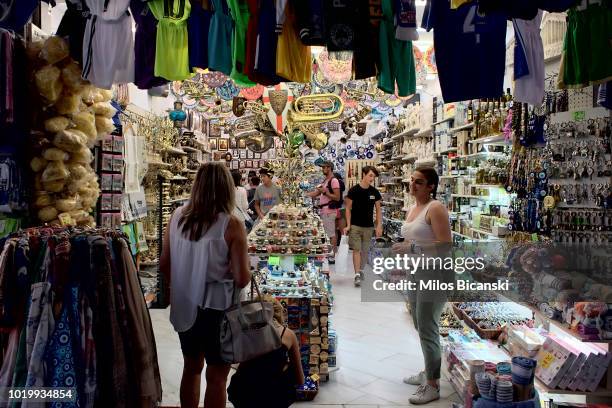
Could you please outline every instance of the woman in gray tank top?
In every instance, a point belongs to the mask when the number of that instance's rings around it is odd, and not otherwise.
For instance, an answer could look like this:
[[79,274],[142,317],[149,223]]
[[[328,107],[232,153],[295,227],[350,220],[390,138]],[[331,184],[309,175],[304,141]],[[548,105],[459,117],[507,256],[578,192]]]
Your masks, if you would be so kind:
[[[406,251],[407,247],[417,247],[422,249],[426,256],[441,256],[452,241],[448,211],[442,203],[436,200],[436,194],[439,180],[436,171],[429,167],[418,168],[412,173],[410,183],[410,194],[414,196],[416,203],[407,214],[406,219],[402,227],[402,235],[405,242],[393,248],[399,252]],[[414,326],[418,333],[425,364],[425,370],[404,379],[405,383],[418,386],[414,396],[409,399],[411,404],[424,404],[440,398],[439,385],[441,366],[441,349],[439,339],[439,320],[445,305],[445,296],[435,293],[417,290],[410,302],[411,310]],[[417,272],[417,281],[428,279],[427,273],[432,271],[423,270]]]

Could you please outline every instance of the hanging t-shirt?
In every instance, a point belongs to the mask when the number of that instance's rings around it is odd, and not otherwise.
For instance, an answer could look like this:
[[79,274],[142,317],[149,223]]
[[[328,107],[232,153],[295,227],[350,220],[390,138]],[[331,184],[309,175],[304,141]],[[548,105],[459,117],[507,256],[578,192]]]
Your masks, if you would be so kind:
[[[282,8],[284,12],[278,13],[280,0],[277,3],[277,27],[282,27],[282,32],[278,38],[276,58],[276,72],[278,76],[285,78],[289,81],[303,83],[310,82],[311,78],[312,58],[311,50],[310,46],[306,46],[299,40],[295,26],[295,22],[296,18],[293,3],[286,4],[286,8]],[[282,18],[278,18],[279,14]]]
[[580,88],[612,80],[612,30],[612,2],[608,0],[582,0],[579,5],[568,11],[568,25],[564,45],[564,57],[562,67],[562,79],[565,86],[573,88]]
[[211,11],[204,8],[199,1],[193,1],[190,15],[188,23],[189,66],[193,73],[197,67],[204,69],[208,67],[208,39],[210,27],[210,22],[212,14]]
[[141,0],[131,0],[130,7],[136,25],[136,29],[134,42],[135,58],[135,73],[134,84],[141,89],[148,89],[166,84],[167,80],[163,78],[154,76],[154,68],[156,51],[157,21],[148,7],[146,3]]
[[382,197],[379,191],[375,187],[370,186],[366,189],[362,188],[361,185],[357,184],[349,190],[346,197],[351,200],[351,225],[366,228],[374,227],[374,209],[376,202],[382,200]]
[[229,14],[227,3],[225,0],[211,0],[213,11],[210,26],[208,40],[208,64],[210,69],[216,71],[229,75],[232,69],[232,50],[231,48],[233,24],[231,17]]
[[514,71],[515,86],[514,95],[514,100],[518,102],[527,103],[534,105],[538,105],[542,103],[545,92],[545,74],[543,42],[540,33],[540,27],[543,14],[541,10],[533,20],[513,19],[513,23],[515,34]]
[[496,98],[503,95],[503,85],[505,66],[506,46],[505,42],[506,32],[506,16],[501,13],[493,13],[483,17],[477,13],[478,4],[472,3],[465,4],[453,11],[450,6],[450,0],[428,0],[424,11],[422,26],[428,30],[434,29],[434,44],[438,74],[444,102],[448,103],[473,99]]
[[232,70],[230,76],[238,85],[245,86],[252,86],[256,84],[249,80],[247,76],[244,72],[245,67],[246,41],[246,35],[249,22],[249,11],[248,6],[245,0],[227,0],[229,9],[234,25],[232,40]]
[[154,71],[155,75],[171,80],[183,80],[189,78],[191,74],[189,67],[188,35],[186,22],[189,17],[191,9],[191,5],[189,0],[153,0],[148,3],[149,7],[158,21],[155,66]]
[[130,0],[122,0],[110,1],[106,0],[84,0],[91,13],[86,26],[83,44],[83,77],[97,87],[106,89],[110,89],[113,84],[129,83],[134,81],[134,48],[132,26],[132,19],[128,9]]
[[39,4],[39,0],[6,0],[1,2],[0,3],[0,27],[3,28],[16,31],[20,31],[28,21]]
[[359,28],[356,33],[355,43],[355,49],[353,53],[353,68],[355,75],[355,79],[364,79],[376,76],[380,67],[380,58],[379,41],[380,25],[383,15],[381,0],[369,0],[365,2],[361,1],[357,2],[357,20]]

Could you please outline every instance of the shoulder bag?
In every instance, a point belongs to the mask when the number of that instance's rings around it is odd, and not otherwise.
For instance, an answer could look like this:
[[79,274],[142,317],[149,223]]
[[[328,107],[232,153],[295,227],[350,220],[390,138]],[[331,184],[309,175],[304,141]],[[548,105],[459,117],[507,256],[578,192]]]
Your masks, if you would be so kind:
[[[221,352],[222,359],[229,363],[241,363],[268,353],[281,347],[282,343],[281,339],[273,324],[273,304],[262,301],[259,289],[254,277],[251,277],[251,300],[239,302],[240,291],[234,285],[233,302],[232,306],[225,311],[225,315],[222,321],[220,334]],[[253,300],[253,288],[255,288],[260,300]]]

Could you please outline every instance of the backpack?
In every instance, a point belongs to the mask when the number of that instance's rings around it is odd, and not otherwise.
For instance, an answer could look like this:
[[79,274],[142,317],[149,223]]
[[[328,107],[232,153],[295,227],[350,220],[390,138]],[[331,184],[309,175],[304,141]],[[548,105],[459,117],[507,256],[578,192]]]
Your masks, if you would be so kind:
[[340,199],[336,201],[332,200],[329,202],[328,207],[330,209],[337,209],[342,208],[343,204],[343,196],[345,189],[345,184],[342,178],[335,174],[334,175],[334,176],[330,181],[327,186],[330,193],[333,193],[333,189],[331,185],[334,178],[338,180],[340,188]]

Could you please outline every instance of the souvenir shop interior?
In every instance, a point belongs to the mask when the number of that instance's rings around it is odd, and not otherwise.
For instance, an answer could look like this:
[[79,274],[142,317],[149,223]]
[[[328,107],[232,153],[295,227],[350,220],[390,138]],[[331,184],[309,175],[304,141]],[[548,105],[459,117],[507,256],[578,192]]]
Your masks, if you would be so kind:
[[10,388],[47,387],[74,390],[73,406],[180,407],[179,390],[183,365],[180,342],[169,320],[169,301],[159,262],[164,234],[173,211],[188,201],[198,169],[206,162],[220,162],[242,175],[242,185],[251,189],[249,171],[269,170],[281,192],[281,201],[247,230],[251,270],[261,291],[276,297],[286,310],[286,325],[296,333],[306,383],[296,387],[297,404],[336,407],[406,406],[418,387],[404,384],[401,378],[424,368],[418,333],[412,324],[408,302],[367,302],[353,285],[353,271],[336,269],[332,237],[326,235],[317,200],[307,194],[325,180],[320,165],[331,162],[346,191],[360,184],[363,167],[374,166],[379,174],[374,183],[381,195],[383,235],[372,241],[369,262],[402,239],[402,225],[415,202],[408,189],[412,173],[422,167],[433,167],[439,176],[436,197],[448,210],[454,249],[481,248],[489,254],[484,280],[510,278],[512,289],[475,300],[448,301],[439,322],[442,356],[441,398],[429,407],[579,407],[612,405],[612,299],[610,245],[612,241],[612,1],[580,0],[497,2],[486,0],[43,0],[0,2],[0,326],[0,406],[8,406]]

